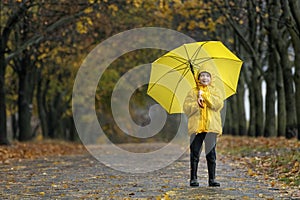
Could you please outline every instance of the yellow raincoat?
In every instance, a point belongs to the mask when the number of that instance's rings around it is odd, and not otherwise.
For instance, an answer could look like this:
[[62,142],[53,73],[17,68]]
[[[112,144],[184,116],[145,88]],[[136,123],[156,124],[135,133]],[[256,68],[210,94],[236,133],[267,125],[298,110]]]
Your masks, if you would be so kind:
[[[197,87],[192,89],[188,94],[185,100],[183,109],[188,118],[188,131],[190,135],[194,133],[196,134],[204,132],[211,132],[216,133],[221,136],[222,132],[222,127],[221,116],[220,112],[223,107],[224,103],[223,101],[225,93],[224,92],[223,84],[217,77],[217,71],[214,70],[215,68],[208,65],[203,65],[205,66],[201,66],[196,75],[198,76],[201,72],[206,72],[210,73],[211,77],[211,82],[208,86],[204,86],[199,83]],[[198,97],[198,91],[202,89],[203,93],[202,96],[204,100],[204,108],[200,107],[197,101]]]

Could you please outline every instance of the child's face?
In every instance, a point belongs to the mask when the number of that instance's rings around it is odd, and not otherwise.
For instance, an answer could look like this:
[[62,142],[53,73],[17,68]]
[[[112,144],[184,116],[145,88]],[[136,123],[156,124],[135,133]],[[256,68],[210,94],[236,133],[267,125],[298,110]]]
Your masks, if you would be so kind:
[[206,86],[210,84],[211,80],[211,75],[207,72],[201,72],[199,76],[199,80],[201,84]]

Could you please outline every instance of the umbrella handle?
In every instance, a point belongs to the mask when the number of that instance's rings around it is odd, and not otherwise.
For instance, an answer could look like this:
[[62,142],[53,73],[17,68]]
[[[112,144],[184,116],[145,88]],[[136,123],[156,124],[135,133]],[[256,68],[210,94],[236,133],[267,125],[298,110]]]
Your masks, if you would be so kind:
[[189,62],[189,66],[195,81],[197,88],[199,88],[199,85],[197,77],[195,77],[195,74],[193,64],[192,66],[191,62]]
[[198,101],[198,105],[202,108],[204,108],[204,100],[202,98],[198,98],[197,103]]

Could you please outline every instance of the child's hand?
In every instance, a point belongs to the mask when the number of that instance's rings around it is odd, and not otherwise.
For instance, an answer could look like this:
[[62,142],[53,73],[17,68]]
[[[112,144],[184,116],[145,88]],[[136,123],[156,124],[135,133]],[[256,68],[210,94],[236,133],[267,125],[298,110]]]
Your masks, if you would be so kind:
[[202,98],[203,91],[201,90],[199,90],[198,93],[199,99],[201,97]]

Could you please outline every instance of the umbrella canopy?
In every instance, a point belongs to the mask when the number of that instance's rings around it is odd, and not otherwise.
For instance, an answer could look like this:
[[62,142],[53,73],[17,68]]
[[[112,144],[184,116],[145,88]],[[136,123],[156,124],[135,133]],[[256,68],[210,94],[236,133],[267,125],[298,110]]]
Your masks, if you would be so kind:
[[151,69],[151,73],[148,87],[147,94],[157,101],[168,113],[183,113],[183,104],[186,96],[191,88],[197,87],[197,73],[203,64],[207,63],[215,69],[217,77],[222,81],[222,86],[224,89],[224,99],[236,93],[237,86],[242,63],[242,61],[236,56],[220,41],[205,41],[203,42],[198,42],[185,44],[167,53],[152,63]]

